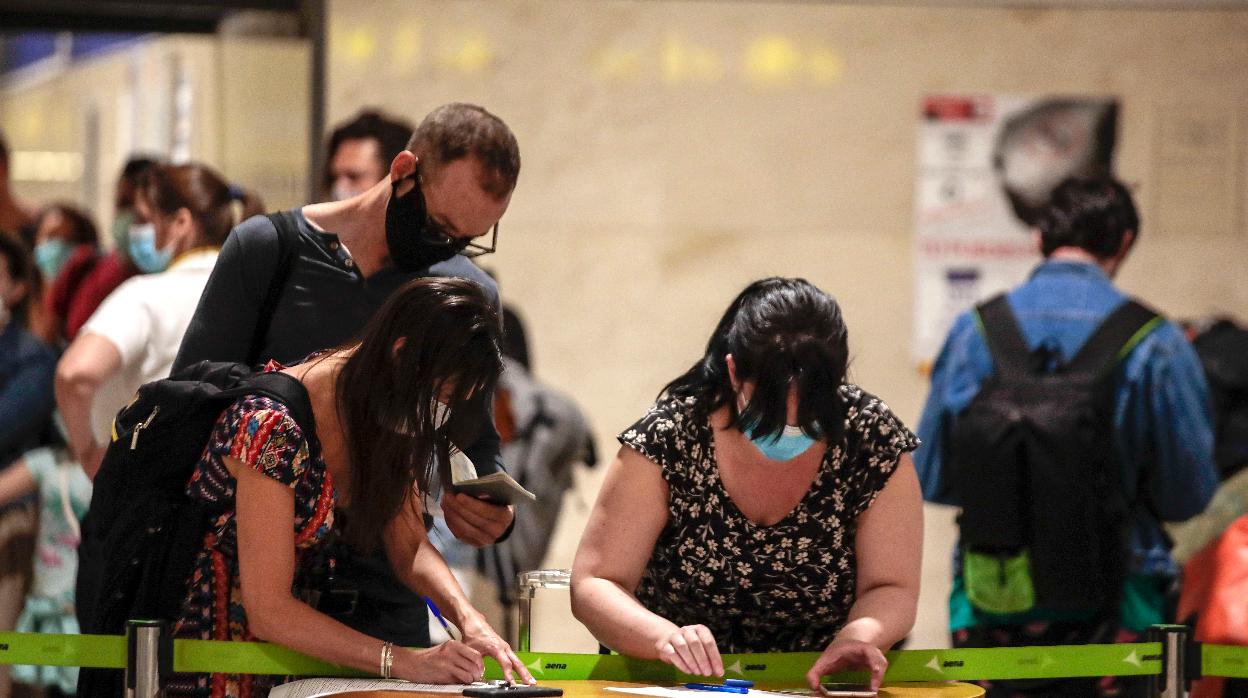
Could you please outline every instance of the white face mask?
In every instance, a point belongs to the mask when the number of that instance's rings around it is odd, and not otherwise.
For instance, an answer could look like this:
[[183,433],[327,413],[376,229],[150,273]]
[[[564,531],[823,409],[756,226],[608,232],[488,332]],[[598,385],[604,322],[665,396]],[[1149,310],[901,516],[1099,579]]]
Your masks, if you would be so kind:
[[436,401],[432,407],[432,419],[435,429],[440,429],[448,422],[450,415],[450,407],[441,401]]
[[[443,402],[435,400],[430,409],[432,422],[435,430],[441,429],[448,421],[450,416],[450,407]],[[399,422],[391,427],[394,432],[407,436],[415,436],[415,430],[411,428],[409,418],[404,416]]]

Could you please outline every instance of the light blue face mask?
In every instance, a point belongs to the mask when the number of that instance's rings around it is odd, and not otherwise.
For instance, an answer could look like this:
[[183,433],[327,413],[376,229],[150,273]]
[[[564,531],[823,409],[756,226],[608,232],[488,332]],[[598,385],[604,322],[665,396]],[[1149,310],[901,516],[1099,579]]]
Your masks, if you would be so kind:
[[[755,423],[743,428],[743,432],[755,447],[768,459],[780,461],[790,460],[805,452],[814,443],[815,439],[805,434],[799,426],[786,425],[781,434],[772,436],[756,434],[758,425]],[[745,399],[738,395],[738,411],[744,411],[745,407],[742,403]]]
[[69,257],[73,249],[71,245],[59,238],[45,240],[35,246],[34,253],[35,261],[46,283],[51,284]]
[[786,425],[780,435],[756,435],[754,426],[747,428],[744,432],[754,446],[768,459],[780,461],[790,460],[802,454],[813,445],[816,440],[805,434],[799,426]]
[[167,269],[172,259],[172,250],[160,251],[156,246],[155,226],[151,222],[131,226],[129,238],[127,246],[130,258],[143,273],[154,273],[163,271]]

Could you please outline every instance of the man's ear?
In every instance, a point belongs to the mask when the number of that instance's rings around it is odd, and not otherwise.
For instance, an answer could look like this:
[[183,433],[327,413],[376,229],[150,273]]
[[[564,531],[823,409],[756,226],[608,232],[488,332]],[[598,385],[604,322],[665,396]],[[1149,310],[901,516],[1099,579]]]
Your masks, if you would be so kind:
[[1119,264],[1124,259],[1132,248],[1136,238],[1136,234],[1135,231],[1129,230],[1124,232],[1124,233],[1117,256],[1119,260]]
[[389,171],[391,183],[397,182],[411,175],[416,172],[419,160],[416,155],[409,150],[403,150],[398,153],[390,164]]

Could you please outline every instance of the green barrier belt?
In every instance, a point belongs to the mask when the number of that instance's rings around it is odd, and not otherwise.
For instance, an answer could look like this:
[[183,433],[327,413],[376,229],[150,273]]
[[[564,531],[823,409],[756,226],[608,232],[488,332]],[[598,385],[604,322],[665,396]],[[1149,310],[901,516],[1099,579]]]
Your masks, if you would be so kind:
[[[1125,675],[1155,675],[1161,673],[1161,643],[946,650],[912,650],[887,653],[890,664],[886,677],[887,681],[990,680]],[[284,647],[265,643],[175,640],[173,667],[178,672],[214,672],[293,675],[360,676],[362,672],[316,660]],[[27,664],[113,668],[124,668],[127,657],[124,636],[29,634],[0,632],[0,664]],[[551,653],[517,653],[537,680],[600,680],[634,682],[676,682],[689,678],[664,663],[612,655]],[[723,655],[727,675],[763,682],[805,684],[805,674],[819,653]],[[1206,645],[1205,675],[1236,671],[1220,675],[1248,676],[1248,649]],[[501,669],[493,661],[487,663],[487,678],[502,678]]]
[[1248,678],[1248,647],[1208,644],[1202,644],[1202,676],[1216,676],[1232,678]]
[[[1139,643],[1131,644],[948,650],[912,650],[887,653],[890,664],[884,680],[902,682],[909,681],[988,680],[1124,675],[1155,675],[1161,673],[1161,643]],[[669,665],[615,656],[545,653],[521,653],[520,657],[537,680],[577,680],[590,679],[655,682],[679,681],[687,678]],[[820,653],[723,655],[726,676],[764,682],[804,684],[806,674]]]

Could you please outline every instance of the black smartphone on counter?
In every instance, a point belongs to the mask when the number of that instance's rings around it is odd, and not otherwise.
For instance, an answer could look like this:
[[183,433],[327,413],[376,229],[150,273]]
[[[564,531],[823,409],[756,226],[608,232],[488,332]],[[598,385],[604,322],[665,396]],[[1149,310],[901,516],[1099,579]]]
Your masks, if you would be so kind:
[[563,696],[563,689],[536,685],[514,684],[510,685],[466,688],[462,694],[469,698],[537,698],[551,696]]

